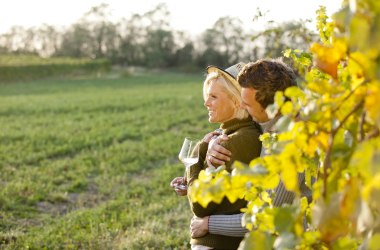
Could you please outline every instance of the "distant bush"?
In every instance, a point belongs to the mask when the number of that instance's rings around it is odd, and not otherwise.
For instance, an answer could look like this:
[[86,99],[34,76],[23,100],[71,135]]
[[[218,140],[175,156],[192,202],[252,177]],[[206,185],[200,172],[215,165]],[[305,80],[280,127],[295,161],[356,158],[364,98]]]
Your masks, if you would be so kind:
[[86,73],[92,73],[105,72],[110,69],[110,63],[106,60],[77,59],[71,58],[43,58],[33,55],[2,55],[0,58],[0,82],[7,82],[23,80],[39,79],[53,76],[72,75],[76,75]]

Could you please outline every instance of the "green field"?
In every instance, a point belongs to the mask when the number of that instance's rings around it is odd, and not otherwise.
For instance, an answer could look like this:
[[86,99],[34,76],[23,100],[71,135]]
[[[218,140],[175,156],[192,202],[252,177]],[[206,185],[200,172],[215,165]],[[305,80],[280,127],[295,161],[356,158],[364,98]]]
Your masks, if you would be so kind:
[[186,198],[176,196],[168,185],[172,178],[183,174],[184,168],[176,157],[183,139],[187,135],[200,137],[216,126],[208,124],[206,111],[203,105],[201,90],[203,74],[193,75],[166,73],[162,74],[149,74],[120,79],[48,80],[0,85],[0,249],[189,249],[189,236],[188,227],[191,216]]

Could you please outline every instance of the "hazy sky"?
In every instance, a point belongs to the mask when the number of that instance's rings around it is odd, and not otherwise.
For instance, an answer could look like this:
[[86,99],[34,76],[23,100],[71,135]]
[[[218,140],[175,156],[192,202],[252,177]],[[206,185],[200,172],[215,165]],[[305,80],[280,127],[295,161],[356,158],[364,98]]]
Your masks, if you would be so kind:
[[116,21],[122,17],[128,18],[134,13],[142,14],[149,10],[153,9],[158,3],[162,2],[166,3],[171,14],[171,26],[176,29],[186,31],[195,34],[211,27],[218,18],[226,15],[240,18],[244,23],[245,29],[250,29],[254,28],[252,20],[257,8],[264,12],[269,11],[266,20],[282,21],[303,18],[315,19],[315,11],[319,5],[326,6],[328,15],[338,10],[341,4],[342,0],[228,0],[186,0],[168,0],[164,1],[156,0],[47,0],[13,0],[9,1],[3,0],[0,4],[0,33],[7,32],[12,25],[20,25],[26,27],[39,26],[44,23],[56,26],[69,26],[80,18],[85,12],[89,11],[91,7],[104,3],[109,4]]

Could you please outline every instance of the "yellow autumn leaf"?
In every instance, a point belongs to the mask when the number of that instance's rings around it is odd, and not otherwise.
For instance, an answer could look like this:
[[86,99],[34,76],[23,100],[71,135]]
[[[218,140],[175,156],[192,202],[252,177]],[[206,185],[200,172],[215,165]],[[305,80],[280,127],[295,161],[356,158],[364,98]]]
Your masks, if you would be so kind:
[[320,132],[313,136],[313,141],[314,139],[317,144],[318,142],[318,147],[325,151],[326,151],[328,147],[329,136],[330,135],[324,132],[320,131]]
[[346,56],[347,48],[346,42],[342,39],[337,39],[330,45],[324,45],[317,43],[313,43],[310,48],[310,51],[314,54],[315,62],[315,66],[325,73],[330,74],[333,78],[337,78],[337,68],[340,61]]
[[227,181],[226,181],[222,184],[224,189],[228,190],[225,194],[228,200],[232,203],[233,203],[238,199],[243,199],[245,195],[246,191],[246,187],[245,183],[239,182],[241,181],[237,182],[237,178],[232,178]]
[[325,80],[320,80],[316,81],[311,81],[307,83],[307,87],[309,91],[312,91],[316,93],[321,95],[327,92],[331,88],[329,83]]
[[289,98],[293,97],[294,98],[301,98],[305,97],[305,94],[299,87],[293,86],[294,87],[290,87],[285,90],[285,96],[289,97]]
[[283,102],[284,104],[284,99],[285,99],[282,91],[278,91],[275,93],[274,102],[277,106],[278,107],[282,106]]
[[264,191],[261,193],[261,199],[265,202],[270,203],[268,204],[272,204],[272,200],[268,192]]
[[289,131],[287,132],[283,132],[278,135],[279,142],[280,141],[288,141],[293,140],[294,136],[293,135],[293,131]]
[[245,199],[250,201],[255,200],[258,196],[258,192],[256,188],[250,188],[250,190],[245,193]]
[[[189,188],[188,193],[189,191],[191,201],[199,203],[202,207],[207,207],[207,206],[213,199],[213,197],[211,193],[207,192],[198,192],[194,190],[194,189],[196,182],[196,180],[193,185],[193,187]],[[199,189],[200,188],[196,189],[199,190]]]
[[318,141],[316,141],[314,137],[311,137],[308,142],[308,146],[307,147],[303,149],[303,151],[307,156],[312,158],[313,157],[314,157],[316,150],[317,152],[318,146],[319,146]]
[[368,68],[370,64],[367,60],[365,56],[360,52],[354,52],[350,54],[350,59],[347,64],[347,69],[351,78],[351,84],[352,88],[355,88],[363,82],[365,78],[364,76],[365,72],[364,72],[363,68]]
[[341,215],[345,218],[351,219],[352,220],[356,219],[355,214],[357,217],[356,213],[359,208],[358,202],[360,198],[360,190],[359,192],[360,184],[357,178],[352,178],[344,182],[345,183],[344,188],[344,192],[343,192],[340,204],[340,209]]
[[297,172],[294,166],[290,165],[287,166],[289,167],[285,167],[282,172],[281,174],[283,182],[287,190],[294,191],[298,191],[297,178]]
[[275,230],[274,219],[273,210],[269,209],[271,208],[267,208],[261,213],[257,213],[256,216],[258,222],[259,230],[261,230],[269,232],[274,232]]
[[[261,162],[265,165],[266,169],[269,171],[269,175],[275,173],[277,173],[280,169],[280,164],[281,164],[280,160],[277,155],[267,155],[261,158]],[[252,167],[254,167],[253,165]]]
[[355,64],[356,63],[358,68],[359,66],[362,70],[363,77],[372,79],[377,77],[376,76],[376,71],[378,68],[378,64],[377,66],[376,62],[379,52],[377,49],[368,49],[370,50],[363,51],[359,51],[351,52],[350,54],[350,58],[349,63]]
[[297,182],[298,184],[297,173],[297,159],[298,155],[296,147],[294,144],[288,144],[283,151],[281,155],[281,178],[287,190],[296,191],[298,191],[298,187]]
[[263,181],[262,183],[262,187],[268,189],[272,189],[276,188],[280,180],[279,176],[276,172],[275,174],[271,174],[266,177]]
[[301,127],[300,125],[300,128],[299,133],[297,133],[294,139],[294,144],[299,150],[304,151],[308,145],[308,141],[307,143],[308,138],[307,134],[303,133],[303,126]]
[[313,221],[312,221],[315,227],[318,228],[321,235],[321,240],[326,243],[330,244],[339,238],[344,236],[348,233],[350,229],[349,225],[349,221],[344,218],[343,217],[340,211],[340,201],[341,193],[334,193],[330,201],[327,204],[323,199],[319,199],[315,204],[312,209]]
[[210,181],[212,178],[212,176],[208,174],[203,170],[199,173],[198,180],[203,181]]
[[377,190],[378,193],[380,190],[380,173],[377,173],[368,184],[364,187],[362,192],[363,196],[363,198],[367,200],[368,201],[370,200],[372,192],[374,192]]
[[293,108],[293,104],[289,101],[285,102],[281,107],[281,114],[284,115],[288,115],[292,114]]
[[374,83],[370,86],[367,97],[365,99],[365,108],[367,111],[370,118],[378,124],[380,123],[380,105],[378,105],[378,101],[380,100],[380,91],[379,87],[380,83],[379,82],[375,82],[377,83]]

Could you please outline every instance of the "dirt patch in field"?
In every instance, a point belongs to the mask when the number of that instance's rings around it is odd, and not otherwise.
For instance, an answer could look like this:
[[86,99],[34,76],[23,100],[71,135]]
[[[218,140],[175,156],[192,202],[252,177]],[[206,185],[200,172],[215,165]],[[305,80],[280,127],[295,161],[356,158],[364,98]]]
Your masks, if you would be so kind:
[[95,183],[91,183],[87,188],[86,192],[80,193],[70,193],[66,194],[64,198],[54,202],[48,201],[42,201],[37,203],[37,208],[40,212],[49,214],[55,216],[61,216],[70,212],[76,210],[80,208],[91,208],[104,201],[105,197],[98,192],[98,188]]

